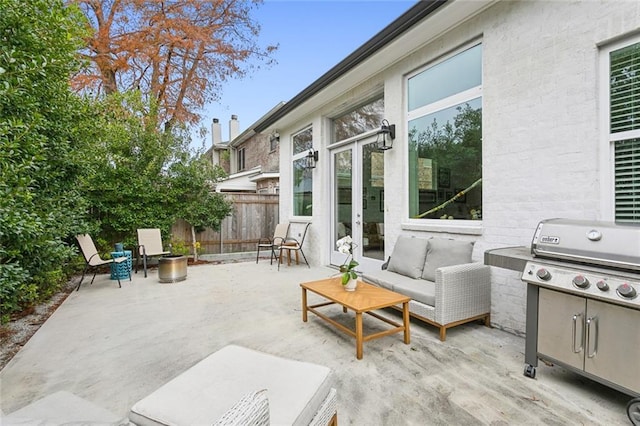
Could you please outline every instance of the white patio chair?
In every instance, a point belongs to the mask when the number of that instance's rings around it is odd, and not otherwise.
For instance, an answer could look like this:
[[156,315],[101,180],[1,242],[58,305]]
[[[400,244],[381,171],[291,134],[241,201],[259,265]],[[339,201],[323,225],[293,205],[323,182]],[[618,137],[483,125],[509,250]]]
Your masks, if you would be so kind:
[[137,255],[135,272],[137,273],[140,258],[142,256],[144,273],[145,279],[147,276],[147,259],[150,257],[162,256],[171,253],[171,251],[166,251],[163,246],[160,229],[156,228],[146,229],[137,229],[138,240]]
[[[81,279],[76,289],[77,292],[81,285],[87,271],[91,267],[95,269],[91,282],[92,285],[99,267],[100,266],[113,263],[118,264],[128,261],[127,257],[121,257],[113,259],[101,259],[99,254],[91,237],[87,234],[76,235],[76,239],[86,262],[86,265],[83,271]],[[120,289],[121,287],[121,282],[118,273],[116,275]],[[128,274],[131,282],[131,276],[129,268],[127,267]]]
[[277,224],[274,233],[273,238],[265,237],[261,238],[258,243],[257,248],[257,252],[256,263],[258,263],[260,250],[263,249],[269,249],[271,252],[271,256],[270,263],[271,265],[274,259],[278,259],[279,255],[280,254],[276,255],[276,250],[280,251],[280,247],[287,237],[289,228],[289,222]]
[[304,261],[310,269],[310,266],[304,253],[302,249],[307,232],[309,227],[311,223],[307,223],[302,234],[302,238],[298,241],[297,239],[293,238],[288,238],[284,241],[280,247],[280,254],[278,264],[278,270],[279,270],[283,255],[283,251],[287,251],[288,261],[288,265],[290,265],[291,259],[291,252],[295,252],[296,258],[296,265],[299,261],[298,256],[298,251],[302,254]]

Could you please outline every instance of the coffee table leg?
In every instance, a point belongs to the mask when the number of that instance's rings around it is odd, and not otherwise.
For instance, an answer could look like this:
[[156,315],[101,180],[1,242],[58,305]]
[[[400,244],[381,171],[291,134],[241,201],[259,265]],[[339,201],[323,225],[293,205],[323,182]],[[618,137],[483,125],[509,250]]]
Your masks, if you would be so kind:
[[356,355],[357,359],[362,359],[363,355],[363,329],[362,312],[356,312]]
[[302,318],[303,322],[307,322],[307,290],[304,288],[302,288]]
[[404,304],[403,302],[403,313],[404,335],[404,343],[409,345],[410,341],[410,325],[409,306],[409,302],[405,302]]

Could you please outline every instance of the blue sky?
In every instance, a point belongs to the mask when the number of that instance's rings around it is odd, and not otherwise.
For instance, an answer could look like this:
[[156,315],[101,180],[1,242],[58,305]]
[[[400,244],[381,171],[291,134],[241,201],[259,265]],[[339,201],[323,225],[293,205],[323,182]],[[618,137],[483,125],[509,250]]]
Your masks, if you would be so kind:
[[[263,68],[241,80],[231,80],[223,84],[219,102],[206,106],[202,112],[202,124],[210,131],[212,118],[219,118],[222,126],[222,140],[228,140],[228,122],[232,114],[238,115],[241,132],[260,118],[281,101],[288,101],[414,5],[416,0],[395,0],[332,0],[318,1],[296,0],[266,0],[252,15],[261,26],[260,45],[279,44],[279,48],[274,54],[277,64],[269,68]],[[211,145],[210,132],[206,140],[206,147]],[[194,140],[194,145],[201,146],[201,141]]]

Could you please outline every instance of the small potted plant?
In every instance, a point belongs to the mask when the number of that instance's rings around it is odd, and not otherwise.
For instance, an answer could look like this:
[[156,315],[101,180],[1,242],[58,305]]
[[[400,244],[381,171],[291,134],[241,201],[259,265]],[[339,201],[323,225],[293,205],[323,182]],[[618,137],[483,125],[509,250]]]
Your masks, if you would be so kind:
[[342,275],[341,282],[347,291],[354,291],[357,283],[357,272],[355,269],[359,264],[353,257],[353,250],[356,246],[349,234],[336,242],[337,249],[340,253],[347,254],[347,257],[345,261],[340,267],[340,272]]

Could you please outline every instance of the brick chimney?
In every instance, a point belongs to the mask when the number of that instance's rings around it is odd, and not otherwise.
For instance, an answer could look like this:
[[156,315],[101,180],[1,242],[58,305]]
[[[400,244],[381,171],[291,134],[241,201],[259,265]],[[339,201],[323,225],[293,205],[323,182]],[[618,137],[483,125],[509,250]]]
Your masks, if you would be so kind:
[[239,128],[239,123],[237,115],[232,115],[230,120],[229,123],[229,142],[233,141],[240,133]]
[[212,136],[212,141],[214,146],[217,145],[221,144],[222,140],[221,139],[221,126],[219,122],[219,119],[213,117],[213,121],[211,126]]

